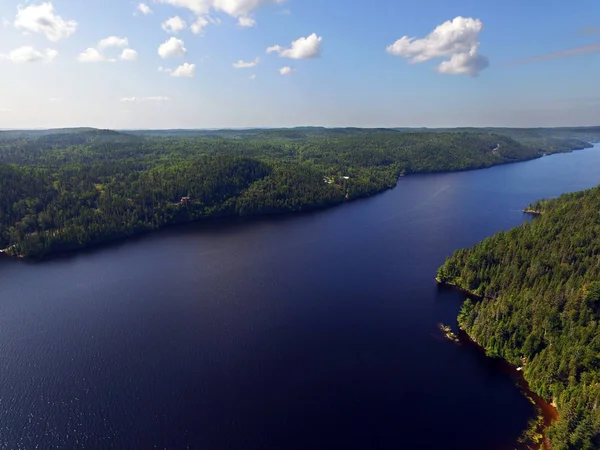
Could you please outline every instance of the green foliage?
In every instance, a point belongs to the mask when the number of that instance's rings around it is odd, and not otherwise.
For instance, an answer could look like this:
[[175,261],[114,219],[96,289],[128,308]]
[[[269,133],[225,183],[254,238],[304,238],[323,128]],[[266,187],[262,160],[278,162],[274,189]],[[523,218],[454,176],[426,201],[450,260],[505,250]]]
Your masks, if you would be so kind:
[[459,326],[463,329],[469,328],[471,324],[470,319],[472,316],[473,311],[475,307],[473,303],[469,298],[462,304],[460,312],[458,318],[458,322]]
[[221,216],[276,214],[326,207],[373,194],[393,187],[402,174],[472,169],[539,157],[542,153],[537,147],[520,143],[504,135],[491,132],[405,132],[381,129],[330,129],[306,127],[289,130],[195,131],[184,130],[124,133],[86,128],[42,131],[0,131],[0,248],[15,254],[37,257],[105,242],[169,225]]
[[506,233],[501,232],[467,250],[457,250],[439,270],[444,280],[480,295],[484,300],[474,303],[466,301],[459,315],[459,325],[491,355],[498,356],[518,365],[525,357],[524,374],[532,390],[549,401],[555,400],[561,418],[548,431],[554,450],[600,449],[600,187],[586,191],[564,195],[556,199],[536,203],[531,206],[543,213],[540,217]]
[[518,439],[518,442],[522,444],[529,444],[531,443],[538,444],[542,441],[543,437],[539,430],[543,430],[544,424],[544,417],[539,411],[538,414],[533,418],[529,420],[526,428]]

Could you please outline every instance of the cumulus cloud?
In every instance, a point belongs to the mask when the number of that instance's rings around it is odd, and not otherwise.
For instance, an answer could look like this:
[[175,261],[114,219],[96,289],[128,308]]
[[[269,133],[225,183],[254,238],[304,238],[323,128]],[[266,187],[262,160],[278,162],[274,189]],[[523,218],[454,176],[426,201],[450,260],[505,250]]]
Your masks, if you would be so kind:
[[196,21],[194,22],[190,28],[193,33],[195,34],[199,34],[203,33],[205,27],[210,23],[208,19],[205,17],[200,16],[202,17],[198,17]]
[[26,7],[18,6],[18,11],[14,23],[15,28],[35,33],[43,33],[51,42],[56,42],[71,35],[76,31],[78,24],[73,20],[65,20],[60,16],[55,13],[53,4],[49,1],[38,5],[30,5]]
[[239,62],[233,63],[233,67],[236,69],[245,69],[255,67],[260,62],[260,58],[256,57],[254,60],[246,62],[242,60],[237,61]]
[[110,36],[99,41],[96,48],[101,51],[107,48],[114,47],[120,48],[128,46],[128,38],[122,38],[114,36]]
[[153,12],[149,6],[147,4],[143,3],[139,3],[137,6],[137,10],[143,14],[146,15],[152,14]]
[[257,78],[256,74],[253,74],[249,76],[250,81],[251,80],[255,80]]
[[[114,62],[118,59],[105,56],[104,51],[113,48],[122,48],[128,46],[128,39],[115,36],[110,36],[100,40],[95,47],[88,48],[83,52],[78,55],[77,60],[84,63]],[[134,61],[138,59],[138,55],[136,51],[130,48],[125,48],[118,57],[119,60],[126,61]]]
[[453,55],[449,61],[445,61],[440,64],[437,69],[440,73],[447,74],[464,74],[474,76],[478,75],[480,71],[486,68],[490,64],[485,56],[478,54],[476,49],[472,49],[467,53],[458,53]]
[[321,56],[321,49],[322,37],[316,36],[318,34],[314,33],[307,37],[302,37],[292,42],[290,47],[286,48],[276,45],[267,48],[266,53],[277,53],[280,57],[284,57],[294,59],[307,59],[316,58]]
[[[255,25],[255,20],[251,17],[252,13],[264,6],[283,3],[287,0],[154,0],[157,2],[187,9],[194,13],[199,19],[208,17],[211,12],[221,12],[238,19],[238,25],[245,27],[250,27]],[[202,30],[209,23],[208,21],[202,25],[196,25],[194,33],[199,34]]]
[[186,8],[197,15],[204,15],[209,13],[213,10],[225,13],[233,17],[249,16],[253,12],[262,7],[271,4],[281,4],[286,0],[157,0],[158,3],[169,4],[178,7]]
[[2,55],[2,59],[7,59],[17,64],[37,62],[51,62],[59,55],[58,51],[51,49],[47,49],[43,51],[39,51],[30,46],[23,46],[12,51],[7,55]]
[[195,64],[184,63],[175,69],[171,71],[170,72],[172,77],[193,77],[195,72]]
[[288,66],[286,66],[279,69],[279,73],[282,75],[289,75],[295,70]]
[[168,19],[162,23],[162,29],[168,33],[176,34],[184,30],[187,25],[185,21],[178,16],[175,16]]
[[479,44],[479,34],[483,28],[483,24],[480,19],[464,18],[459,16],[436,27],[428,36],[419,39],[414,37],[404,36],[386,48],[388,53],[408,59],[411,64],[421,63],[436,58],[451,58],[439,65],[437,69],[440,73],[451,74],[466,74],[472,76],[476,76],[489,65],[488,58],[478,53]]
[[215,18],[208,15],[204,16],[200,16],[196,18],[195,22],[191,25],[190,30],[195,34],[203,35],[204,29],[210,24],[216,25],[220,25],[222,21],[218,18]]
[[238,25],[241,27],[254,27],[256,24],[256,20],[250,17],[240,17],[238,20]]
[[92,63],[110,61],[102,55],[97,49],[93,48],[88,48],[83,52],[78,55],[77,60],[84,63]]
[[187,54],[187,50],[183,41],[174,37],[172,37],[159,46],[158,53],[163,59],[177,57],[182,57]]
[[122,52],[119,57],[120,60],[127,61],[137,61],[138,57],[138,53],[134,50],[129,48],[125,48]]
[[125,97],[120,99],[120,102],[130,103],[139,102],[159,102],[170,101],[169,97],[161,96],[152,96],[148,97]]
[[12,112],[12,110],[7,108],[0,108],[0,113],[8,113]]

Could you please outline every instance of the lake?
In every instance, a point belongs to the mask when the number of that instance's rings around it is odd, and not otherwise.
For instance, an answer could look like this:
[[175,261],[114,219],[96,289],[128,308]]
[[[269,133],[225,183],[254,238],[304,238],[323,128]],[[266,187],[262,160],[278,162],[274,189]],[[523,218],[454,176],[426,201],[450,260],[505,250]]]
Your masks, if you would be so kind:
[[473,348],[458,346],[443,338],[438,322],[454,325],[464,295],[435,285],[436,269],[452,251],[527,220],[521,209],[531,201],[600,184],[600,145],[592,149],[478,171],[403,177],[394,190],[332,209],[300,215],[244,221],[220,221],[175,228],[103,248],[38,263],[0,258],[0,449],[58,448],[221,449],[453,449],[462,450],[511,449],[534,410],[515,384],[515,378]]

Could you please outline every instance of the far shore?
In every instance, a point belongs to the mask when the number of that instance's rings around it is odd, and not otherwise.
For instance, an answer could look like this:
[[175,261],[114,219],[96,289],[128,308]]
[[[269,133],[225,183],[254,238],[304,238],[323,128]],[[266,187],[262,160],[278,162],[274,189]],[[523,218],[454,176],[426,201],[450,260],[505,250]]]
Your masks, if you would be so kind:
[[[207,217],[183,223],[167,223],[162,225],[155,229],[136,231],[131,234],[116,237],[105,240],[78,246],[68,249],[61,249],[53,251],[37,256],[32,256],[25,254],[15,254],[10,251],[12,246],[0,251],[0,252],[16,258],[23,259],[43,260],[62,254],[68,254],[88,249],[101,247],[113,243],[127,240],[134,236],[138,236],[154,232],[176,226],[193,223],[208,222],[220,219],[246,219],[260,217],[296,215],[304,213],[333,208],[346,203],[359,201],[395,188],[403,177],[445,173],[455,173],[489,169],[495,167],[504,165],[521,163],[541,158],[546,154],[526,159],[504,161],[492,164],[488,166],[451,170],[427,172],[403,172],[399,174],[393,185],[381,188],[372,192],[368,192],[351,198],[347,195],[340,201],[324,205],[305,205],[299,209],[262,213],[246,216],[233,215],[229,216],[221,216]],[[550,154],[555,155],[593,148],[595,144],[590,143],[590,147],[576,148],[569,151],[560,151]],[[541,211],[530,210],[526,208],[523,213],[535,215],[542,215]]]

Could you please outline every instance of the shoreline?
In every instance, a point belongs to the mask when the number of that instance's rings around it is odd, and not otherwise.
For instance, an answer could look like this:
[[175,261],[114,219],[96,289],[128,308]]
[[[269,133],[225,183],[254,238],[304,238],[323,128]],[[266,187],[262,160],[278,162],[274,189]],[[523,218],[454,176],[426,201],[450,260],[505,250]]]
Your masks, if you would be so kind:
[[[525,442],[516,445],[523,445],[523,449],[538,450],[551,450],[551,446],[546,433],[549,426],[555,421],[559,419],[559,413],[555,406],[549,403],[531,390],[529,384],[520,368],[501,358],[492,358],[487,355],[485,348],[478,343],[462,328],[458,327],[458,343],[465,346],[473,348],[487,358],[497,360],[516,381],[516,384],[523,394],[535,407],[537,411],[537,415],[533,420],[537,421],[535,432],[541,436],[540,442],[536,442],[531,439]],[[441,281],[436,276],[436,283],[442,286],[446,286],[465,294],[472,298],[477,299],[482,302],[485,298],[455,284]],[[527,431],[535,431],[526,427],[523,431],[523,436]]]
[[[518,370],[516,366],[501,358],[493,358],[500,362],[506,372],[515,379],[516,385],[524,396],[534,405],[537,415],[531,420],[536,420],[538,423],[534,431],[527,428],[523,429],[523,434],[528,431],[533,431],[540,434],[541,438],[539,442],[535,442],[531,440],[517,443],[517,448],[523,445],[523,449],[532,450],[551,450],[546,431],[551,424],[559,418],[558,410],[552,404],[548,403],[531,389],[528,382],[525,378],[523,372]],[[486,353],[485,349],[470,337],[467,332],[459,328],[458,336],[458,340],[461,345],[472,348],[486,358],[490,358]]]
[[[150,234],[173,227],[198,223],[209,223],[221,219],[255,219],[267,217],[289,216],[332,209],[344,204],[361,200],[390,191],[396,187],[402,178],[409,176],[434,174],[467,172],[479,170],[484,170],[505,165],[527,162],[540,159],[546,156],[566,154],[581,150],[586,150],[594,147],[594,143],[590,143],[590,147],[572,149],[568,151],[559,151],[548,154],[540,154],[536,156],[519,160],[504,161],[481,167],[441,171],[419,172],[404,172],[399,175],[393,185],[371,192],[367,192],[352,198],[345,198],[344,200],[324,205],[303,205],[300,209],[291,211],[287,210],[255,214],[247,216],[233,215],[219,215],[199,219],[187,222],[165,224],[155,229],[143,230],[102,241],[95,242],[69,249],[53,251],[39,256],[29,256],[21,254],[15,254],[9,251],[11,247],[6,248],[0,252],[12,258],[33,261],[42,261],[68,254],[78,253],[82,251],[100,248],[116,243],[125,242],[134,237]],[[529,212],[523,210],[524,214]]]

